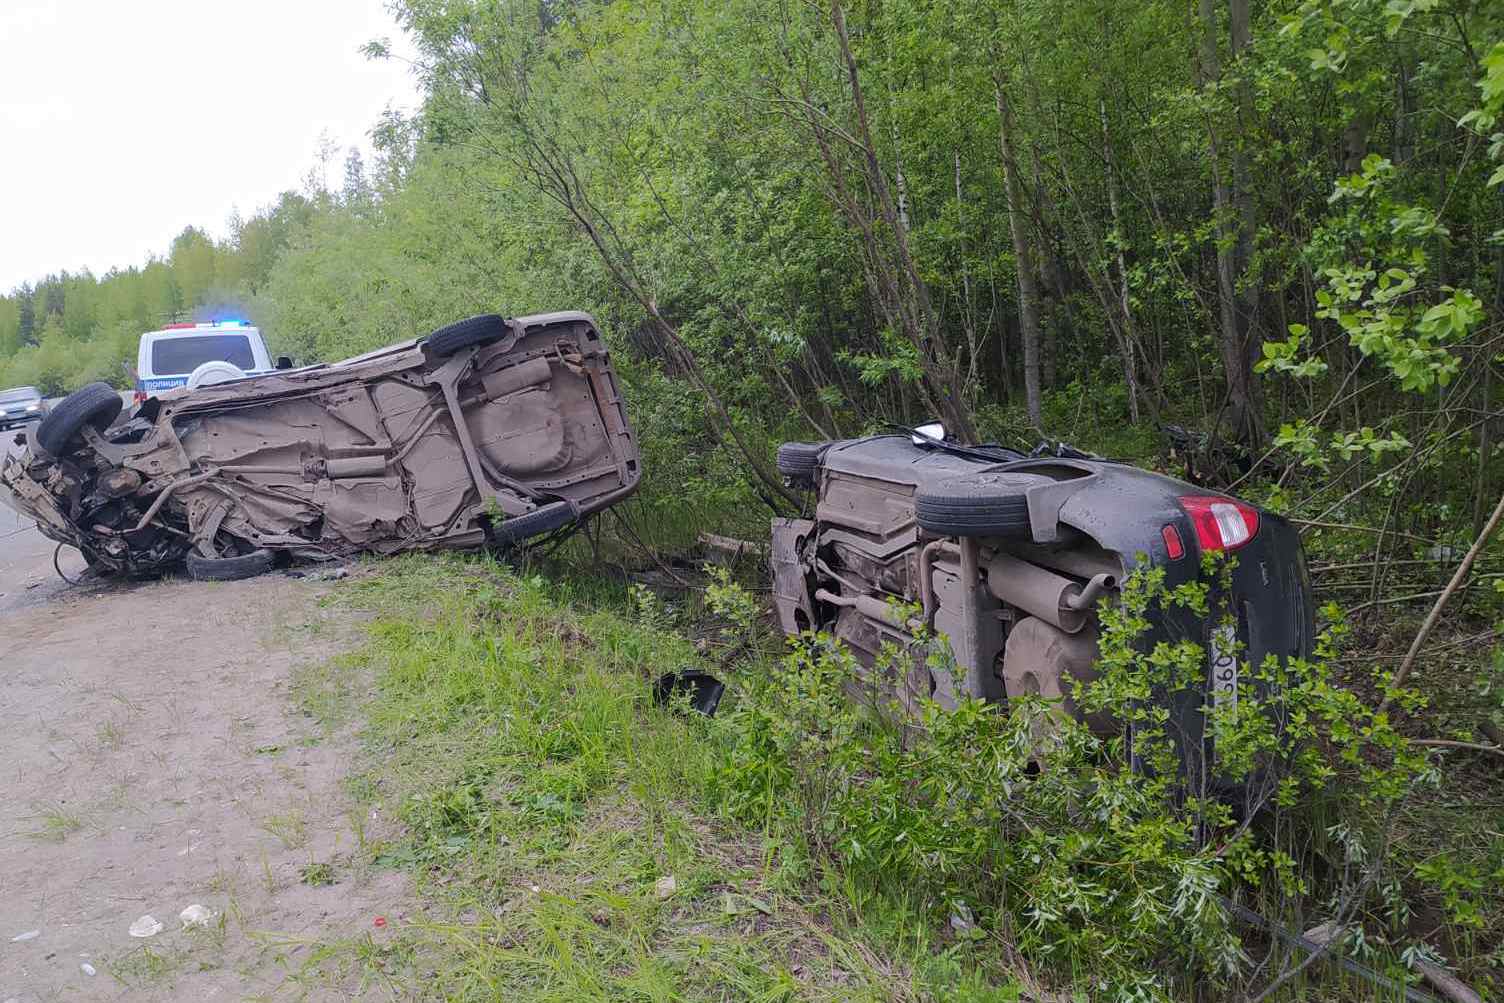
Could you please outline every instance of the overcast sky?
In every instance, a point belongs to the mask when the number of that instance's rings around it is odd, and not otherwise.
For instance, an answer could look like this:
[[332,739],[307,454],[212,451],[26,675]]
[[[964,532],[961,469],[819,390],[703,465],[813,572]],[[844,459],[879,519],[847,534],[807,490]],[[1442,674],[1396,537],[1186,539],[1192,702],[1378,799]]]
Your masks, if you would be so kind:
[[[357,50],[371,38],[389,37],[398,53],[410,51],[379,0],[0,0],[0,292],[60,269],[104,271],[164,254],[172,238],[189,223],[222,237],[232,207],[247,216],[285,189],[296,188],[313,165],[323,132],[342,147],[357,144],[369,151],[367,132],[388,104],[412,111],[418,90],[404,63],[369,61]],[[342,168],[338,162],[330,170],[330,183],[338,185]]]

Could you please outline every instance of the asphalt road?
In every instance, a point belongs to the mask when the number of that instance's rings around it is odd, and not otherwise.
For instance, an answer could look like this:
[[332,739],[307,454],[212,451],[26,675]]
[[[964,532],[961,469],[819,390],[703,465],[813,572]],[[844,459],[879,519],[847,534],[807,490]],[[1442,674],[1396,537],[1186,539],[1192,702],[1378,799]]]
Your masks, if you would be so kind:
[[[4,491],[0,488],[0,616],[13,610],[42,603],[71,587],[58,574],[53,565],[53,556],[59,545],[42,535],[29,517],[22,516],[9,506]],[[71,546],[63,546],[58,555],[58,566],[71,578],[77,579],[87,567],[81,555]],[[35,423],[0,432],[0,447],[10,454],[20,453],[21,448],[15,441],[23,430],[36,428]],[[123,404],[122,421],[133,405],[133,391],[120,391]],[[45,400],[50,408],[63,398],[49,398]]]
[[[58,545],[38,532],[32,520],[22,516],[0,500],[0,616],[14,610],[42,603],[71,587],[53,569],[53,555]],[[66,574],[75,578],[85,570],[85,561],[75,549],[65,546],[58,556],[59,565]],[[14,441],[19,430],[0,432],[0,441],[9,454],[20,451]]]

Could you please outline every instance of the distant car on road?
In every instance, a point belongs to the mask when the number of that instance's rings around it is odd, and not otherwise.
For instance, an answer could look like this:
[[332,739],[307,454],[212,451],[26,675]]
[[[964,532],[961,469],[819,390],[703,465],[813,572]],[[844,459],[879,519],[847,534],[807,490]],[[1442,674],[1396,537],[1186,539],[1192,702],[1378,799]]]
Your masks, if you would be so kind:
[[23,386],[0,391],[0,431],[29,422],[39,420],[46,415],[48,409],[39,390],[31,386]]
[[170,324],[160,330],[143,333],[139,341],[135,401],[139,404],[154,394],[180,387],[206,386],[270,372],[274,367],[259,329],[242,321],[227,320],[210,322]]

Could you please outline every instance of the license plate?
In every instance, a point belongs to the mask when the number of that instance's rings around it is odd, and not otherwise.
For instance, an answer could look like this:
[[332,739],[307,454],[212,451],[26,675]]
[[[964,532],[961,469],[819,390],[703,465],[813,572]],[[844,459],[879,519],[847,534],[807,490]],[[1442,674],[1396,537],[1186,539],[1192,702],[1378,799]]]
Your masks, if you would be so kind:
[[1238,675],[1237,644],[1236,628],[1231,624],[1224,624],[1213,628],[1210,636],[1211,662],[1211,685],[1214,708],[1221,708],[1224,704],[1231,707],[1236,706]]

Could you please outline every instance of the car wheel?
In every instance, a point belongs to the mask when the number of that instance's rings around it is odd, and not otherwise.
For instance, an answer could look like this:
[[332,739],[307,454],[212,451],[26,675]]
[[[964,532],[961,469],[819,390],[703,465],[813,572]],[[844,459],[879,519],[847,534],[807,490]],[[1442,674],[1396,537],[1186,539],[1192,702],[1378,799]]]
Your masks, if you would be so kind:
[[92,425],[99,431],[106,429],[122,410],[123,403],[118,392],[106,383],[96,382],[85,386],[59,401],[40,422],[31,440],[48,454],[55,456],[66,452],[69,445],[86,425]]
[[835,442],[828,440],[819,442],[787,442],[780,445],[777,450],[776,465],[778,470],[792,485],[813,490],[817,485],[819,465],[821,457]]
[[423,343],[428,354],[434,358],[446,358],[466,348],[493,343],[500,340],[511,331],[504,317],[492,313],[472,317],[447,326],[435,331],[426,338]]
[[1000,483],[985,475],[946,480],[932,486],[919,487],[915,495],[915,517],[921,528],[938,535],[964,537],[993,537],[1021,540],[1032,539],[1032,532],[1026,496],[1016,483]]
[[197,581],[231,581],[251,578],[262,574],[271,569],[274,559],[273,551],[266,549],[258,549],[244,555],[210,558],[191,552],[186,559],[186,566],[190,577]]
[[575,520],[574,508],[567,502],[561,501],[546,505],[522,515],[506,519],[493,528],[493,537],[497,542],[505,544],[516,543],[527,538],[557,530]]
[[248,376],[245,371],[232,363],[222,360],[210,360],[196,367],[189,376],[187,386],[191,389],[213,386],[231,381],[244,379]]

